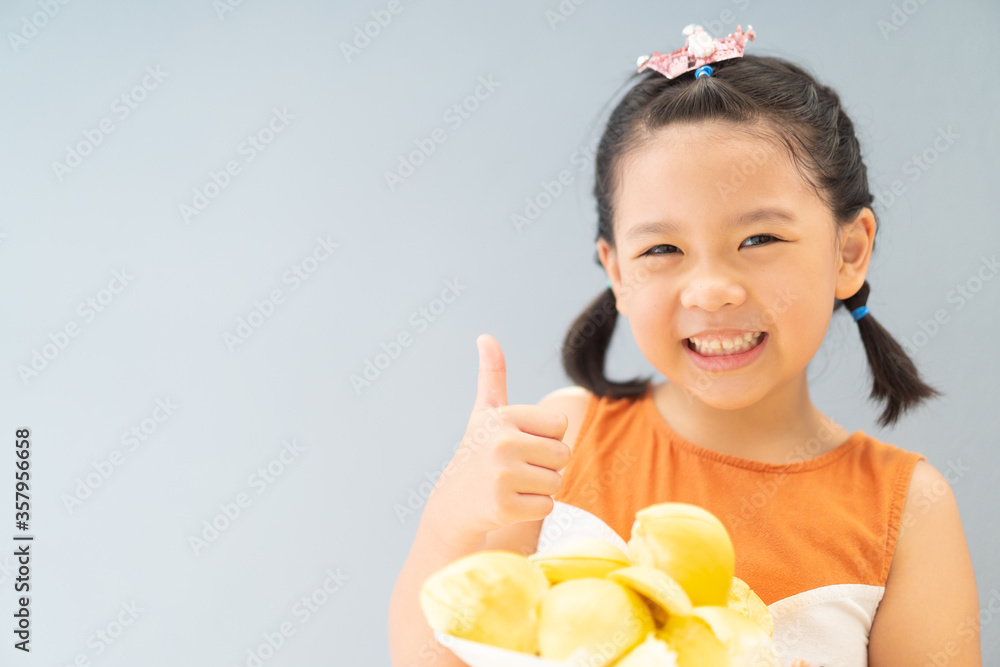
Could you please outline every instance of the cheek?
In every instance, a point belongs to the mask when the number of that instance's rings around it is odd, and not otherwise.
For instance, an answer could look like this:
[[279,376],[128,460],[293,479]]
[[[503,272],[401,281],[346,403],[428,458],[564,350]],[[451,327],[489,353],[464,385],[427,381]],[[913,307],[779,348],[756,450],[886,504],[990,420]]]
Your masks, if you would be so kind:
[[681,343],[676,325],[677,318],[667,298],[655,299],[646,297],[633,300],[629,305],[629,321],[636,344],[645,356],[656,366],[661,356],[673,354],[677,351],[672,349],[672,345]]
[[794,262],[772,267],[767,271],[755,276],[753,300],[757,302],[760,309],[760,317],[765,329],[769,327],[784,329],[786,333],[799,332],[807,338],[811,338],[819,327],[824,332],[832,312],[835,285],[826,274],[817,269],[824,264],[822,258],[805,253]]
[[782,346],[795,349],[810,357],[817,352],[826,335],[832,315],[832,301],[828,303],[822,299],[817,299],[815,294],[805,295],[801,291],[793,292],[787,306],[782,306],[785,312],[777,314],[782,342]]
[[641,279],[631,275],[630,290],[626,296],[624,304],[628,314],[628,318],[649,335],[651,333],[661,334],[666,333],[663,329],[664,323],[670,322],[674,315],[672,309],[676,307],[671,300],[675,298],[666,285],[660,285],[656,279],[647,272]]

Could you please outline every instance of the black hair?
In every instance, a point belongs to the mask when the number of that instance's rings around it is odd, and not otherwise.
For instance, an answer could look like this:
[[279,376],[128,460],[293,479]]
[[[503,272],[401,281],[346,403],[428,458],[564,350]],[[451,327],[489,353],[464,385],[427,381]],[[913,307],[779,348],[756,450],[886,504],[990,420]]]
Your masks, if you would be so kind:
[[[834,90],[822,84],[803,68],[777,57],[748,55],[712,64],[714,74],[696,78],[694,70],[670,79],[653,70],[633,74],[626,83],[639,79],[611,112],[596,152],[594,190],[598,214],[597,235],[614,248],[613,218],[615,198],[624,160],[666,125],[710,120],[738,123],[750,133],[782,143],[805,179],[832,212],[837,225],[846,225],[874,201],[853,124]],[[562,351],[563,368],[574,382],[601,397],[634,398],[646,393],[653,376],[616,383],[605,376],[605,358],[617,319],[615,293],[608,287],[575,319],[564,340]],[[899,344],[869,313],[857,321],[873,380],[870,398],[886,402],[878,422],[883,427],[894,424],[905,410],[941,393],[921,380],[915,365]],[[842,306],[853,311],[866,303],[870,288],[866,279],[857,294],[842,300],[834,298],[833,311]]]

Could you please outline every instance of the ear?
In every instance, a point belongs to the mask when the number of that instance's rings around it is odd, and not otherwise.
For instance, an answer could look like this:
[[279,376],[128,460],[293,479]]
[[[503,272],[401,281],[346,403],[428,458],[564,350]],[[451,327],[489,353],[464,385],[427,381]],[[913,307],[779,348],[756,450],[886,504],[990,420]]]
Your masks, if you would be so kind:
[[864,207],[852,222],[845,225],[838,225],[837,231],[839,251],[838,256],[838,268],[835,293],[837,299],[845,299],[855,294],[860,289],[866,278],[873,247],[877,224],[871,208]]
[[600,261],[605,270],[608,277],[612,284],[612,288],[616,297],[616,310],[623,316],[627,316],[627,301],[626,296],[627,290],[623,289],[616,250],[611,247],[602,236],[597,242],[597,250]]

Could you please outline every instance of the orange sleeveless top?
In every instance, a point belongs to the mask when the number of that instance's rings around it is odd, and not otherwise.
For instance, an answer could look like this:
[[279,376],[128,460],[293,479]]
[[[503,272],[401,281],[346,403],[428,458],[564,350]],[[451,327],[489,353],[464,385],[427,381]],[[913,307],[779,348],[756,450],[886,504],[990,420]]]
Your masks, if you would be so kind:
[[839,584],[862,584],[884,588],[892,558],[911,474],[916,463],[926,457],[880,441],[857,430],[839,447],[812,458],[806,451],[788,463],[765,463],[716,452],[686,441],[670,429],[653,402],[651,388],[639,399],[610,399],[591,395],[570,462],[563,470],[563,487],[552,498],[595,514],[627,542],[637,510],[659,502],[684,502],[702,506],[720,519],[728,531],[735,549],[735,575],[745,581],[767,605],[814,588]]

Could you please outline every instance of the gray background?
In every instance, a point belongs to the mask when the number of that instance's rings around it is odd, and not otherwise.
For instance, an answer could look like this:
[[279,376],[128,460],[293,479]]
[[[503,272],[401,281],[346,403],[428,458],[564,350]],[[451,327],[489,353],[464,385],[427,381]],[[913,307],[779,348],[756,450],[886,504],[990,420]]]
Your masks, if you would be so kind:
[[[69,2],[36,31],[26,28],[43,5],[17,0],[0,9],[4,211],[0,228],[0,422],[4,544],[12,544],[12,433],[23,426],[32,428],[33,652],[15,655],[6,631],[0,663],[69,665],[81,654],[96,665],[239,664],[284,622],[296,629],[265,665],[388,665],[386,619],[389,596],[417,528],[421,498],[463,434],[476,392],[477,334],[495,335],[506,354],[510,403],[531,403],[567,382],[556,350],[574,316],[603,288],[604,277],[593,261],[595,220],[588,153],[606,109],[640,54],[678,48],[684,24],[699,23],[717,37],[751,23],[759,36],[747,52],[791,57],[838,90],[857,126],[874,188],[903,193],[879,202],[880,229],[870,275],[872,311],[893,334],[919,344],[915,358],[926,379],[947,394],[887,431],[877,428],[859,336],[847,313],[839,312],[809,373],[818,407],[846,427],[925,454],[939,470],[962,469],[954,484],[977,572],[986,664],[1000,661],[1000,594],[996,508],[1000,500],[997,332],[1000,278],[976,283],[981,263],[1000,249],[996,203],[998,55],[990,48],[1000,11],[993,2],[582,2],[550,26],[558,1],[486,3],[411,1],[349,63],[341,49],[387,2],[247,1],[221,14],[211,0],[162,3]],[[613,342],[609,369],[619,379],[651,372],[622,319]],[[516,230],[510,219],[565,168],[574,181],[528,228]],[[178,208],[232,159],[242,168],[205,210],[185,223]],[[438,127],[447,137],[406,181],[391,191],[383,176]],[[52,166],[106,117],[114,129],[62,180]],[[285,298],[245,342],[230,350],[225,339],[276,288]],[[251,503],[197,555],[189,541],[243,492]],[[251,162],[238,146],[268,124],[276,107],[295,116]],[[350,380],[403,332],[412,342],[358,392]],[[80,329],[36,376],[23,380],[18,369],[74,322]],[[297,289],[282,277],[312,254],[319,236],[339,245]],[[481,76],[500,84],[457,128],[443,114],[474,92]],[[123,119],[112,104],[142,83],[147,66],[166,74]],[[273,461],[291,439],[302,449],[261,492],[250,476]],[[433,303],[450,279],[465,287],[424,329],[410,316]],[[86,499],[68,508],[69,496],[117,450],[119,463]],[[0,612],[9,620],[14,605],[11,548],[0,555]],[[342,583],[305,622],[294,605],[322,587],[330,570]],[[109,646],[95,639],[132,602],[143,611]],[[130,451],[121,434],[145,426],[152,434]],[[89,297],[107,302],[90,322],[78,306]],[[101,293],[123,268],[133,278],[117,293]],[[949,127],[959,138],[939,153],[934,138]],[[940,309],[949,319],[925,338],[919,334]],[[913,173],[911,158],[927,150],[935,162]],[[157,399],[177,406],[158,424]],[[955,289],[978,289],[960,309]],[[15,48],[10,33],[32,34]],[[410,498],[418,513],[399,515]]]

